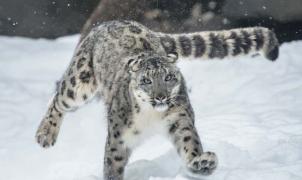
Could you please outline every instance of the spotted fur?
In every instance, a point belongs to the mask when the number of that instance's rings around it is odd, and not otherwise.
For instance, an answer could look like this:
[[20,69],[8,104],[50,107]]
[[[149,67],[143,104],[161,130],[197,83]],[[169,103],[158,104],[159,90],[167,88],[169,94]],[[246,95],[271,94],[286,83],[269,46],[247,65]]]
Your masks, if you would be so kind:
[[133,149],[145,139],[151,135],[161,133],[167,135],[171,140],[187,168],[193,173],[208,175],[214,171],[217,165],[217,159],[215,154],[211,152],[204,152],[198,134],[194,125],[194,113],[189,100],[184,79],[176,64],[178,57],[193,57],[197,59],[220,58],[255,52],[263,52],[268,59],[275,60],[278,55],[278,42],[273,32],[261,27],[238,29],[233,29],[226,31],[219,31],[199,32],[188,34],[166,34],[154,32],[135,22],[125,21],[114,21],[104,23],[93,29],[87,37],[83,39],[76,49],[70,65],[64,74],[52,99],[48,109],[36,133],[36,140],[43,148],[54,146],[65,114],[78,108],[90,100],[97,94],[101,95],[106,105],[108,126],[108,134],[105,149],[104,164],[104,174],[105,180],[122,180],[125,167]]
[[278,48],[279,46],[278,41],[274,33],[267,28],[259,27],[253,27],[251,28],[245,28],[235,29],[220,31],[210,31],[200,32],[185,34],[161,34],[160,37],[162,45],[167,53],[176,53],[180,56],[187,57],[201,58],[206,59],[218,58],[222,59],[228,56],[234,56],[243,55],[260,52],[264,54],[266,58],[273,61],[277,59],[278,55]]

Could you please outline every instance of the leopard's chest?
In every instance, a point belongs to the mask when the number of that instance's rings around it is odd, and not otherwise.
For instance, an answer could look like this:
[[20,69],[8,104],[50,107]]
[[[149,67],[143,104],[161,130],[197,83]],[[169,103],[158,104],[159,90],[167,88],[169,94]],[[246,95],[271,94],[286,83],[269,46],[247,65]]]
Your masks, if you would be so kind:
[[139,111],[140,112],[135,112],[132,116],[131,122],[132,122],[130,127],[126,129],[125,130],[122,136],[123,140],[129,148],[130,147],[134,147],[141,143],[143,140],[153,135],[158,134],[164,134],[166,125],[164,120],[165,114],[164,112],[159,112],[155,110],[152,106],[139,106],[141,107]]

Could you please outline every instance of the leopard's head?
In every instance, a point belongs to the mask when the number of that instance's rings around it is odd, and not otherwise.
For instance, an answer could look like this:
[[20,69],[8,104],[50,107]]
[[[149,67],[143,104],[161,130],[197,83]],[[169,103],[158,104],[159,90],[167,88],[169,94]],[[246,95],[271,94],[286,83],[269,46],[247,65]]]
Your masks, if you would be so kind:
[[136,59],[129,60],[129,71],[131,75],[131,79],[130,86],[132,89],[135,98],[142,103],[147,105],[151,105],[155,110],[160,111],[166,111],[173,102],[178,94],[183,78],[178,68],[175,63],[177,59],[177,55],[171,54],[167,56],[160,56],[154,55],[142,56]]

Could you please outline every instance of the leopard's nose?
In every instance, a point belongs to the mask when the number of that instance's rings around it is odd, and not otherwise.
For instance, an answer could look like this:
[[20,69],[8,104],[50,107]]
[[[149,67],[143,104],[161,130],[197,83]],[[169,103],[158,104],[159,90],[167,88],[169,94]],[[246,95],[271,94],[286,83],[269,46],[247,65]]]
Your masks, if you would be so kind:
[[160,96],[155,97],[155,101],[160,102],[161,102],[161,103],[166,101],[167,97],[163,95],[158,95]]

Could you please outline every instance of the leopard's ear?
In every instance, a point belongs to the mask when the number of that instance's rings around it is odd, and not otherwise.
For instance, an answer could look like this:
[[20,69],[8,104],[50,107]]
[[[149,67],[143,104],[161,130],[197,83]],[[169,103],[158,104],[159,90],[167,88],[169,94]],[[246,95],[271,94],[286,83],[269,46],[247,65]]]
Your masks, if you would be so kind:
[[129,59],[127,65],[129,69],[129,71],[135,72],[139,70],[140,68],[140,61],[137,59]]
[[178,54],[176,53],[171,53],[167,55],[168,59],[169,64],[170,63],[174,63],[177,62],[178,58]]

